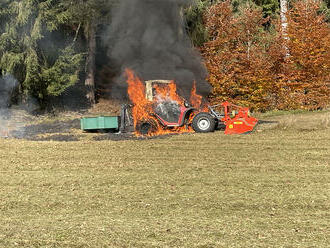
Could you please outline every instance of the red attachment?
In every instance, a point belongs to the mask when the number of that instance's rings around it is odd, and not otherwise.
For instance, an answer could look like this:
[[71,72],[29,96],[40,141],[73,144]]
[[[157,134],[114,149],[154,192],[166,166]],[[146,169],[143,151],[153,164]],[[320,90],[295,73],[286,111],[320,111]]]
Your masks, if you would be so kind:
[[[220,120],[226,125],[225,134],[241,134],[249,132],[253,130],[258,121],[256,118],[249,116],[249,108],[245,107],[238,106],[230,103],[226,101],[227,102],[225,102],[221,104],[224,108],[224,112],[225,116]],[[233,111],[232,116],[230,116],[230,112]]]

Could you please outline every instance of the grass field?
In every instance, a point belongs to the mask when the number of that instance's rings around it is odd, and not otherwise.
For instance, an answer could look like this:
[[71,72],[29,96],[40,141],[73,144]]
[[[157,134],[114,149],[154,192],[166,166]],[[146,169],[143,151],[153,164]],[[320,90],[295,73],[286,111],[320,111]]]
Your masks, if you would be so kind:
[[36,142],[12,139],[0,140],[0,247],[201,247],[329,247],[330,241],[330,130],[326,118],[311,128],[294,128],[294,121],[248,135],[226,136],[221,132],[206,134],[191,134],[139,141],[94,141],[84,140],[77,142]]

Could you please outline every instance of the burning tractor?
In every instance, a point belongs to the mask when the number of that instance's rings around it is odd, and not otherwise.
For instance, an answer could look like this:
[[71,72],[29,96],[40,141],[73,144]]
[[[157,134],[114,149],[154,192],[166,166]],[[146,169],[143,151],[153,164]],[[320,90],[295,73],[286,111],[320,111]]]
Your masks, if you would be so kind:
[[[196,132],[211,132],[215,130],[216,126],[216,118],[209,113],[201,112],[184,100],[173,100],[170,92],[169,96],[166,91],[171,92],[172,81],[162,80],[155,80],[153,81],[146,81],[146,98],[152,103],[152,107],[149,112],[149,118],[143,118],[137,123],[136,130],[139,133],[144,135],[156,132],[160,128],[164,130],[175,131],[180,131],[189,130],[191,128]],[[178,98],[176,94],[174,98]]]
[[258,120],[249,115],[249,109],[226,102],[218,105],[203,107],[201,105],[202,101],[202,97],[196,94],[196,89],[194,86],[191,93],[190,104],[177,94],[175,82],[166,80],[154,80],[143,83],[131,72],[128,71],[128,93],[133,105],[125,105],[122,110],[121,115],[121,131],[124,131],[131,127],[140,135],[156,135],[177,132],[196,132],[203,133],[212,132],[216,129],[221,126],[225,127],[225,134],[237,134],[246,133],[252,131]]

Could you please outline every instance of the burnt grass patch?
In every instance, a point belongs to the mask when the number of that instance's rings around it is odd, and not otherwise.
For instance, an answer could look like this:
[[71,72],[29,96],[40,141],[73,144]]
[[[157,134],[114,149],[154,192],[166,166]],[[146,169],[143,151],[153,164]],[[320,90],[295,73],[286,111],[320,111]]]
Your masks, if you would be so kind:
[[[182,135],[177,133],[154,136],[146,137],[148,136],[136,136],[131,132],[107,132],[103,130],[100,130],[92,132],[85,132],[81,131],[80,126],[80,120],[78,117],[77,119],[67,120],[60,120],[44,122],[36,124],[31,124],[24,127],[24,131],[11,131],[11,137],[19,139],[23,139],[33,141],[50,141],[69,142],[78,141],[84,138],[85,136],[92,135],[91,139],[95,141],[104,141],[109,140],[113,141],[134,140],[140,140],[163,139],[168,138],[175,135]],[[185,132],[184,135],[188,135]]]
[[75,120],[63,121],[56,121],[48,123],[42,123],[34,125],[30,125],[25,127],[25,132],[27,136],[32,136],[40,134],[62,133],[70,132],[73,129],[79,129],[80,121],[79,119],[73,119]]
[[[188,135],[191,133],[176,133],[153,136],[137,136],[130,132],[116,132],[100,130],[89,132],[82,131],[80,128],[80,118],[69,120],[60,120],[43,122],[36,124],[31,124],[24,127],[24,131],[20,130],[11,132],[11,137],[19,139],[23,139],[33,141],[48,141],[71,142],[78,141],[91,134],[91,140],[98,141],[104,141],[109,140],[113,141],[134,140],[145,140],[164,139],[179,135]],[[273,123],[278,123],[271,121],[260,121],[258,125]],[[224,127],[220,126],[222,127],[218,127],[216,131],[224,131]]]
[[72,134],[72,131],[79,129],[80,121],[79,119],[74,119],[72,120],[58,120],[54,121],[28,125],[24,127],[24,131],[17,132],[13,131],[11,135],[15,138],[20,138],[28,140],[37,141],[78,141],[79,139],[76,134]]

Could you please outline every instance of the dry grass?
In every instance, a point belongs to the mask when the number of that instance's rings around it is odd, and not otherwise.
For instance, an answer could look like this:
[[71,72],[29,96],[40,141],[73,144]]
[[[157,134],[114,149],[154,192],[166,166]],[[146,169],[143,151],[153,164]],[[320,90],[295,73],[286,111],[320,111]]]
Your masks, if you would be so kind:
[[270,123],[270,125],[260,125],[259,129],[262,130],[272,128],[272,129],[285,130],[289,129],[299,131],[308,131],[315,130],[330,129],[330,112],[328,109],[327,111],[313,112],[300,112],[293,114],[288,113],[290,112],[284,112],[280,115],[276,115],[267,114],[258,116],[262,120],[274,121],[274,123]]
[[209,247],[327,247],[330,242],[329,222],[330,172],[329,168],[330,154],[330,133],[327,125],[308,129],[284,128],[280,125],[247,135],[226,136],[221,132],[175,136],[169,138],[140,141],[100,142],[85,140],[77,142],[33,142],[18,140],[0,140],[0,247]]
[[117,100],[114,100],[100,99],[98,103],[91,109],[90,110],[90,114],[95,114],[118,115],[120,114],[121,104],[122,104],[121,101]]

